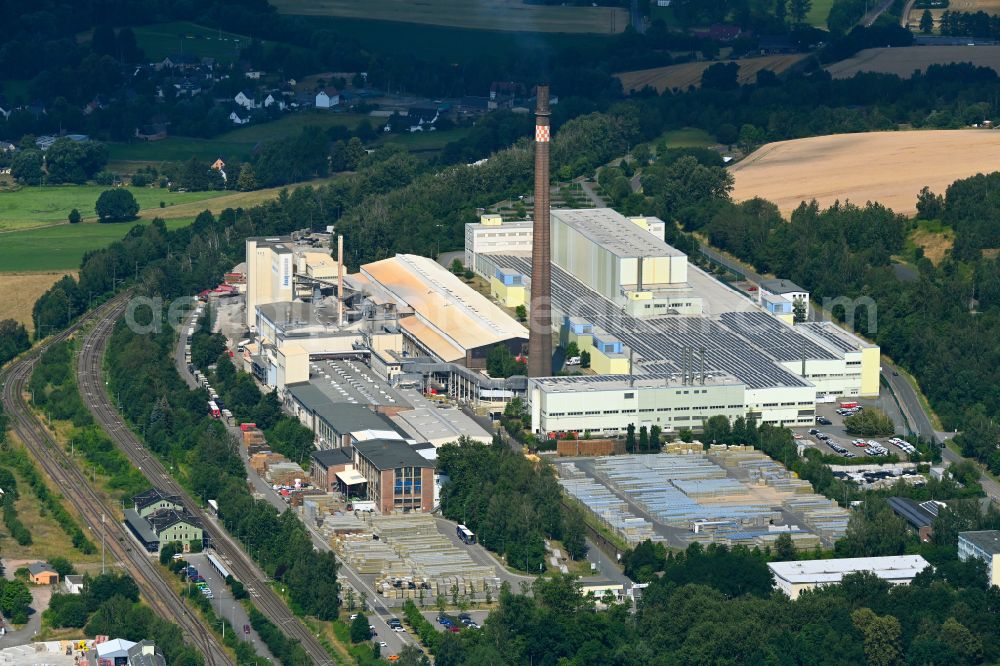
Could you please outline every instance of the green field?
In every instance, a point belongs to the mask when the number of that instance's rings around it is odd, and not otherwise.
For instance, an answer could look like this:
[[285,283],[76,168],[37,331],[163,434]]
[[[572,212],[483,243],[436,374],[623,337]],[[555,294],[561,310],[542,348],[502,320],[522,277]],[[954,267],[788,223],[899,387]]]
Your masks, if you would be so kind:
[[[371,52],[411,55],[415,57],[443,58],[457,66],[471,56],[481,56],[485,54],[543,50],[551,53],[564,47],[591,48],[607,43],[613,37],[606,35],[560,33],[535,33],[465,29],[433,25],[415,25],[411,23],[363,19],[310,16],[301,18],[313,25],[341,33],[355,39]],[[488,95],[488,89],[480,92],[471,92],[467,94]]]
[[[75,207],[85,219],[96,217],[94,206],[100,194],[109,188],[102,186],[90,186],[69,185],[65,186],[25,187],[18,190],[0,192],[0,231],[23,229],[65,222],[70,211]],[[173,192],[158,188],[127,188],[133,193],[141,209],[158,208],[161,201],[168,206],[206,200],[232,193],[222,192]],[[6,245],[10,237],[6,235],[0,235],[0,245]]]
[[[78,268],[84,254],[88,251],[103,248],[124,236],[136,223],[103,224],[93,223],[75,224],[13,232],[0,236],[0,272],[73,270]],[[169,228],[180,228],[191,223],[193,218],[169,220],[165,223]]]
[[183,53],[230,62],[238,59],[240,49],[248,46],[251,40],[245,36],[207,28],[193,23],[180,21],[135,27],[134,31],[138,45],[152,62],[159,62],[169,55]]
[[[184,161],[194,157],[204,160],[213,160],[220,157],[229,162],[249,160],[252,150],[258,143],[296,135],[306,126],[330,127],[335,126],[344,126],[353,131],[362,120],[369,118],[365,115],[314,110],[287,114],[275,121],[236,129],[211,139],[202,139],[172,136],[157,142],[108,143],[109,156],[112,161],[141,161],[145,162]],[[371,119],[374,127],[377,119]]]
[[442,150],[447,143],[461,139],[467,136],[472,128],[456,128],[448,131],[423,132],[396,134],[389,135],[380,140],[380,143],[391,143],[399,145],[414,153],[437,151]]
[[664,140],[670,148],[709,147],[718,143],[711,134],[703,130],[694,128],[684,128],[684,129],[667,132],[655,141],[656,144]]
[[811,8],[806,17],[806,23],[815,27],[823,29],[827,29],[827,19],[834,0],[812,0]]
[[[330,127],[343,126],[353,130],[362,120],[368,120],[376,130],[385,123],[385,118],[372,118],[367,115],[318,111],[309,111],[288,114],[275,121],[234,130],[213,139],[201,139],[182,137],[169,137],[163,141],[126,144],[122,143],[109,143],[110,168],[119,172],[133,172],[135,167],[145,164],[157,164],[167,161],[184,161],[194,157],[204,160],[213,160],[219,157],[230,163],[249,160],[253,149],[258,143],[297,135],[306,126]],[[462,138],[468,134],[469,128],[457,128],[443,132],[381,135],[376,143],[396,143],[416,152],[440,150],[446,143]]]

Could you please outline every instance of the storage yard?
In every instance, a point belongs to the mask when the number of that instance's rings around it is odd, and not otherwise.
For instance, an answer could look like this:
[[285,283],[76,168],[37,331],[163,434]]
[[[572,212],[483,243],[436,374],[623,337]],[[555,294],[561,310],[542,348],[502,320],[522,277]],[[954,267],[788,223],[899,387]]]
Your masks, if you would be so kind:
[[821,207],[828,207],[837,200],[863,205],[868,201],[875,201],[907,215],[915,215],[917,194],[924,185],[941,195],[953,181],[995,170],[995,156],[1000,145],[1000,132],[969,129],[895,132],[875,132],[814,137],[767,144],[730,169],[735,179],[733,200],[740,201],[761,197],[775,203],[784,215],[789,215],[801,202],[816,199]]
[[339,559],[359,573],[373,578],[376,591],[391,605],[401,604],[405,599],[421,599],[431,601],[442,595],[449,597],[458,589],[457,593],[471,600],[485,600],[488,589],[492,598],[496,598],[500,582],[495,567],[477,564],[470,555],[468,549],[458,547],[440,531],[433,516],[425,514],[379,516],[368,513],[349,513],[321,514],[319,503],[310,498],[305,501],[303,511],[308,519],[316,520],[323,535],[330,539]]
[[[559,482],[566,492],[584,505],[610,530],[632,546],[648,539],[680,547],[694,541],[767,546],[783,533],[789,533],[797,548],[811,548],[822,543],[827,546],[845,534],[849,514],[834,502],[816,494],[808,482],[795,478],[783,467],[758,451],[743,447],[714,446],[706,453],[696,444],[684,452],[650,455],[628,455],[559,464]],[[672,450],[681,451],[683,445],[669,445]]]

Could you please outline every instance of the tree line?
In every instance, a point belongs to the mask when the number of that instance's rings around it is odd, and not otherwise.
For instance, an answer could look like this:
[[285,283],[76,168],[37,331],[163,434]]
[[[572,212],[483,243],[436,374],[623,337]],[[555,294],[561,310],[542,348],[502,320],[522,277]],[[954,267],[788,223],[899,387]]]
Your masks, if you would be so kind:
[[84,574],[83,591],[79,594],[54,593],[42,617],[51,628],[71,628],[81,630],[87,635],[103,635],[137,642],[146,639],[153,641],[168,663],[186,666],[202,666],[204,657],[193,647],[185,643],[183,631],[178,625],[156,615],[151,608],[140,602],[139,588],[129,575],[117,573],[107,573],[94,576]]
[[633,615],[627,603],[612,603],[607,611],[597,611],[594,598],[583,596],[571,577],[557,575],[538,578],[529,597],[504,588],[499,604],[480,631],[446,632],[433,645],[436,665],[555,663],[636,665],[640,664],[799,663],[852,664],[939,663],[943,659],[959,664],[990,663],[998,657],[996,604],[1000,590],[988,587],[983,563],[947,561],[920,574],[911,585],[893,585],[869,573],[846,575],[842,584],[804,592],[794,601],[771,591],[770,576],[762,553],[743,547],[693,545],[664,564],[664,576],[652,577]]
[[[218,500],[220,520],[269,575],[287,586],[293,610],[325,620],[336,617],[339,601],[336,574],[337,567],[333,554],[315,551],[308,531],[291,510],[280,513],[268,503],[255,501],[246,486],[246,473],[238,452],[238,442],[227,434],[223,425],[208,415],[205,407],[209,396],[203,387],[191,391],[182,380],[173,364],[175,333],[169,326],[154,334],[138,333],[119,321],[109,344],[107,356],[111,389],[132,397],[123,406],[123,414],[135,425],[143,429],[146,445],[177,473],[179,479],[204,501]],[[272,413],[280,413],[280,406],[275,404]]]
[[527,572],[537,572],[546,569],[544,540],[549,539],[561,540],[573,560],[583,559],[587,551],[583,518],[579,511],[563,505],[561,491],[550,466],[533,464],[496,437],[491,445],[463,439],[455,444],[447,444],[439,450],[438,471],[451,479],[442,489],[441,508],[446,517],[469,527],[483,546],[505,557],[509,566]]

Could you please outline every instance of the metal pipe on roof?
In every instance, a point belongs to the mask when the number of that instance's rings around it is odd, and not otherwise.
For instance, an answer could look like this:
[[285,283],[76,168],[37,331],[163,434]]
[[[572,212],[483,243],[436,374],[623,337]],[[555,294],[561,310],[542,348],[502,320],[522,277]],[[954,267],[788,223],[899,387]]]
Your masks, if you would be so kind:
[[344,323],[344,304],[343,281],[343,236],[341,233],[338,237],[338,255],[337,259],[338,265],[338,326],[343,327]]
[[704,385],[705,383],[705,355],[706,351],[705,347],[700,347],[700,364],[701,384]]

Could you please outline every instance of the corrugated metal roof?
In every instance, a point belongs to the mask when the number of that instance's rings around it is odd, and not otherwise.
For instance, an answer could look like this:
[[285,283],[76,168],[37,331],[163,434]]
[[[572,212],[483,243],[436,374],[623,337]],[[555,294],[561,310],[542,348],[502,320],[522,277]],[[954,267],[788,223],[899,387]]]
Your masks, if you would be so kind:
[[909,580],[930,565],[921,555],[905,555],[897,556],[799,561],[772,562],[767,565],[776,576],[791,583],[796,584],[839,582],[845,574],[860,572],[870,572],[881,578],[888,580]]
[[408,317],[400,320],[400,326],[410,333],[410,334],[439,358],[446,362],[462,361],[465,357],[464,351],[452,343],[444,336],[422,322],[416,317]]
[[463,358],[465,350],[494,344],[515,338],[528,339],[528,330],[507,314],[504,310],[431,259],[414,255],[397,255],[392,258],[364,265],[360,268],[373,284],[379,285],[398,301],[411,307],[425,326],[435,329],[437,334],[459,349]]

